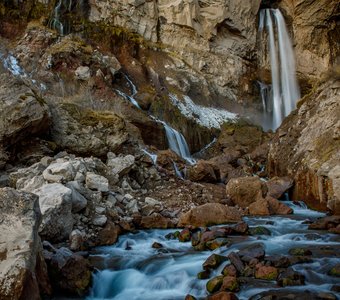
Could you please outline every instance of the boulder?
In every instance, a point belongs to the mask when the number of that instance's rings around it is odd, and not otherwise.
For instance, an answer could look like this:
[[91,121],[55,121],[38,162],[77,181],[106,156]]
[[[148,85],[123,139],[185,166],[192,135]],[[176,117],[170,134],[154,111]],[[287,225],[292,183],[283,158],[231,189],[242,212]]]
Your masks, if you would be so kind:
[[102,192],[108,192],[109,190],[109,183],[108,179],[100,175],[96,174],[92,172],[87,172],[86,177],[86,185],[89,189],[96,190]]
[[72,190],[59,183],[52,183],[50,184],[46,184],[33,192],[39,196],[39,201],[41,212],[43,217],[39,232],[44,239],[55,242],[61,241],[68,238],[73,228],[74,221],[72,215]]
[[227,257],[216,254],[211,254],[202,265],[204,270],[213,269],[215,269],[225,261],[227,260]]
[[50,122],[50,116],[48,108],[45,104],[43,99],[39,97],[37,93],[28,87],[21,81],[15,79],[8,74],[0,74],[0,158],[0,169],[4,166],[5,162],[10,158],[9,153],[5,151],[10,147],[15,145],[28,138],[33,138],[31,136],[43,134],[48,130]]
[[221,287],[221,291],[238,291],[239,289],[239,285],[236,277],[234,276],[226,276],[223,278],[223,282]]
[[99,231],[97,239],[97,244],[100,246],[112,245],[118,241],[118,238],[122,230],[121,230],[120,226],[116,225],[110,221],[107,221],[106,225],[105,226],[102,230]]
[[207,282],[206,284],[206,288],[209,293],[214,293],[220,290],[220,289],[222,285],[224,276],[220,275],[215,277],[214,277]]
[[268,196],[264,198],[258,200],[250,205],[249,206],[249,213],[252,215],[284,215],[293,213],[293,209],[282,203],[276,199],[275,199]]
[[0,299],[9,300],[29,299],[36,300],[40,300],[40,294],[49,293],[50,289],[45,262],[41,255],[42,250],[41,243],[38,231],[41,219],[38,197],[33,194],[15,190],[10,188],[2,188],[0,191],[0,291]]
[[71,181],[73,180],[76,174],[76,171],[73,166],[69,161],[62,159],[57,159],[57,160],[49,165],[43,172],[43,176],[46,181],[51,182],[57,182],[62,183],[66,182]]
[[216,176],[215,171],[211,164],[205,161],[201,160],[199,160],[195,165],[188,168],[187,178],[192,181],[197,182],[209,182],[213,183],[216,182],[219,176]]
[[69,249],[64,247],[57,249],[44,241],[44,247],[47,248],[44,252],[44,257],[47,264],[50,279],[51,279],[52,286],[55,291],[66,293],[70,295],[80,296],[85,294],[90,286],[92,270],[89,261],[81,256],[74,253]]
[[96,111],[84,108],[73,103],[63,103],[60,105],[53,106],[51,110],[52,114],[52,121],[51,136],[53,141],[62,149],[74,153],[87,156],[92,155],[98,157],[105,156],[110,151],[115,151],[120,148],[122,144],[128,140],[128,135],[125,122],[121,117],[111,112]]
[[140,223],[141,228],[149,229],[156,228],[160,228],[164,229],[168,228],[172,228],[175,226],[174,225],[169,218],[164,217],[160,214],[156,213],[154,213],[149,216],[143,216],[141,220],[141,225]]
[[267,192],[267,188],[264,182],[257,177],[244,177],[240,178],[235,178],[230,180],[226,187],[227,198],[228,196],[234,203],[234,204],[244,208],[248,207],[251,203],[255,202],[265,196]]
[[225,205],[217,203],[208,203],[203,205],[196,207],[192,209],[188,212],[181,215],[178,225],[180,227],[188,225],[196,226],[198,227],[203,226],[203,227],[220,224],[237,222],[241,221],[241,214],[239,210],[234,207],[225,206]]
[[230,292],[226,292],[222,291],[209,296],[208,297],[207,299],[210,300],[238,300],[238,298],[235,294]]
[[289,177],[285,176],[287,177],[275,177],[266,182],[266,185],[268,189],[268,191],[267,195],[274,198],[278,199],[282,197],[284,193],[288,191],[293,185],[293,179]]
[[278,269],[274,267],[270,266],[265,266],[260,264],[256,266],[255,277],[257,279],[269,280],[271,281],[276,280],[276,279],[278,275]]
[[108,153],[108,156],[107,165],[111,170],[112,175],[119,175],[119,177],[121,177],[129,173],[135,162],[135,159],[133,155],[129,155],[122,157],[115,157],[112,153]]

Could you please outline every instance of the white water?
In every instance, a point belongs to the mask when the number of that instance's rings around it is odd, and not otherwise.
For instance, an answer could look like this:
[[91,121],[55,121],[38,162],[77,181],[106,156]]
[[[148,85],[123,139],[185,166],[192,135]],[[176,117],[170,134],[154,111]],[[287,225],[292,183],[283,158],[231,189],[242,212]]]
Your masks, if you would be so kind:
[[[260,11],[259,22],[259,31],[267,30],[269,41],[269,51],[271,68],[272,92],[271,99],[273,108],[271,112],[272,118],[272,123],[271,128],[275,130],[279,127],[285,117],[290,114],[290,112],[296,108],[297,101],[300,97],[300,93],[296,77],[294,52],[290,38],[281,12],[277,9],[266,9]],[[264,108],[265,112],[267,109],[265,106]]]
[[160,121],[163,125],[165,129],[168,142],[169,146],[169,148],[179,155],[180,157],[184,158],[187,162],[191,164],[195,164],[196,162],[191,156],[187,143],[183,135],[179,132],[164,122]]
[[[50,28],[59,32],[59,33],[62,37],[64,34],[64,27],[60,19],[60,11],[62,4],[63,0],[59,0],[54,9],[54,12],[52,20],[50,22]],[[72,3],[73,2],[70,2],[70,6]]]
[[[202,265],[206,258],[211,255],[211,251],[198,252],[192,250],[190,243],[181,243],[176,240],[167,240],[163,237],[172,230],[151,230],[122,236],[117,244],[112,246],[99,248],[97,256],[102,257],[106,265],[104,270],[96,272],[93,277],[94,281],[93,289],[86,300],[126,300],[151,300],[155,299],[164,300],[183,300],[186,294],[191,294],[199,298],[206,297],[205,285],[207,280],[196,280],[196,274],[202,270]],[[307,219],[314,219],[325,214],[312,211],[302,206],[287,202],[295,211],[294,215],[288,216],[250,217],[245,219],[250,226],[264,226],[271,231],[272,236],[250,236],[240,240],[235,236],[235,242],[228,248],[220,248],[213,252],[226,255],[243,247],[259,242],[263,244],[267,255],[281,254],[286,255],[289,249],[295,247],[308,247],[315,246],[319,247],[332,246],[340,250],[340,239],[336,235],[307,230],[307,225],[303,223]],[[326,257],[314,258],[312,263],[294,265],[293,269],[302,273],[306,276],[306,285],[289,288],[303,291],[308,290],[329,292],[331,285],[338,282],[338,278],[325,275],[328,265],[340,263],[340,257]],[[262,291],[272,289],[273,285],[267,288],[261,288],[254,286],[247,286],[237,294],[240,299],[245,300]],[[162,243],[163,248],[158,250],[151,247],[154,242]],[[210,278],[219,274],[226,263],[212,273]],[[311,239],[308,234],[313,234],[316,238]],[[126,250],[127,244],[132,250]]]
[[157,154],[152,153],[146,150],[147,149],[142,149],[142,153],[143,152],[147,155],[149,156],[152,161],[154,165],[156,165],[158,156],[157,155]]

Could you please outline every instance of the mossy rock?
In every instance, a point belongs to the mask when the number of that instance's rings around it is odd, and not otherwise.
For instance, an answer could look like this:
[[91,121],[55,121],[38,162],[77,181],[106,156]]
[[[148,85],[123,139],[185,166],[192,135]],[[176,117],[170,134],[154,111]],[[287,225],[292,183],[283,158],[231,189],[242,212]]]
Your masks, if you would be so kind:
[[312,255],[312,252],[310,250],[302,248],[293,248],[289,250],[289,254],[295,256],[308,256]]
[[206,270],[202,271],[197,274],[197,278],[200,279],[208,279],[210,275],[211,271],[210,273],[210,270]]
[[227,260],[227,257],[221,255],[215,254],[210,255],[207,259],[203,264],[203,269],[214,269],[221,265],[223,262]]
[[209,293],[213,293],[217,292],[221,288],[223,281],[224,276],[220,275],[209,280],[206,285],[206,288]]
[[209,250],[214,250],[226,245],[230,244],[230,241],[228,239],[224,238],[217,238],[211,241],[208,241],[206,244],[206,248],[211,249]]
[[336,265],[329,270],[328,274],[332,276],[340,277],[340,264],[338,264]]
[[255,227],[249,228],[249,231],[250,235],[269,235],[270,237],[271,233],[270,230],[263,226],[259,226]]

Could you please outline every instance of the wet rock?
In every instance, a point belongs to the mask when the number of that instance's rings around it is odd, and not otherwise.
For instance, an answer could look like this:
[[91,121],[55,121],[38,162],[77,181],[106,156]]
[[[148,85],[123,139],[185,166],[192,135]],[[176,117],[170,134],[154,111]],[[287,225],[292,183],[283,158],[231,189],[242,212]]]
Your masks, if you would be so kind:
[[214,250],[223,246],[230,244],[230,241],[226,238],[216,238],[216,239],[206,242],[206,248],[208,248],[210,250]]
[[333,294],[332,293],[312,292],[307,290],[301,291],[285,290],[287,289],[283,290],[273,290],[262,292],[253,296],[248,299],[251,300],[272,300],[276,299],[295,300],[335,300],[338,298]]
[[294,211],[291,208],[277,200],[268,196],[265,198],[260,199],[253,203],[249,205],[249,213],[253,215],[283,215],[290,214]]
[[178,238],[180,242],[186,242],[190,241],[191,237],[191,233],[189,229],[187,228],[186,228],[182,230],[179,234]]
[[233,293],[229,292],[226,292],[222,291],[209,296],[208,297],[207,299],[210,300],[238,300],[237,296]]
[[214,293],[220,290],[220,289],[222,285],[224,276],[220,275],[209,280],[206,285],[206,288],[209,293]]
[[213,269],[215,269],[225,261],[228,259],[224,256],[223,256],[216,254],[211,254],[202,265],[204,270]]
[[328,274],[332,276],[340,277],[340,264],[338,264],[336,265],[329,270]]
[[188,179],[195,182],[209,182],[213,183],[217,181],[217,178],[214,169],[210,163],[206,162],[207,161],[199,160],[196,164],[188,169]]
[[317,220],[313,223],[309,225],[309,229],[323,230],[327,230],[335,228],[340,224],[340,215],[334,215],[332,216],[327,216],[323,218],[321,218]]
[[304,285],[305,281],[305,276],[297,272],[290,268],[289,268],[283,272],[280,273],[277,280],[279,286],[283,287],[290,286],[300,285]]
[[264,258],[265,254],[265,252],[263,244],[258,243],[256,244],[252,244],[242,249],[238,252],[238,256],[244,261],[249,261],[253,258],[261,259]]
[[292,263],[291,259],[289,257],[285,256],[276,255],[274,256],[267,256],[265,259],[268,263],[269,261],[271,265],[277,268],[285,268],[289,267]]
[[161,243],[155,242],[154,242],[151,247],[157,249],[163,248],[163,245]]
[[225,276],[229,276],[236,277],[237,275],[237,271],[235,267],[231,264],[226,265],[223,269],[222,272],[222,274]]
[[269,281],[276,280],[276,279],[278,275],[278,269],[274,267],[270,266],[266,266],[259,264],[260,265],[256,266],[255,277],[256,279],[271,280]]
[[40,294],[46,293],[50,293],[50,288],[47,276],[47,272],[45,263],[41,256],[42,248],[38,230],[41,218],[37,196],[30,193],[23,192],[8,188],[2,188],[0,191],[0,285],[0,299],[9,299],[13,300],[26,299],[40,299]]
[[259,178],[255,177],[245,177],[239,178],[231,179],[228,183],[226,187],[226,192],[228,197],[237,205],[243,208],[247,207],[252,203],[265,196],[267,192],[267,188],[265,184]]
[[266,184],[268,191],[267,195],[276,199],[278,199],[282,197],[284,193],[288,191],[293,185],[293,181],[294,180],[289,177],[274,177],[267,181]]
[[210,270],[205,270],[203,271],[202,271],[197,274],[197,278],[200,279],[207,279],[209,278],[211,273]]
[[202,235],[202,232],[201,231],[197,231],[192,234],[191,243],[193,247],[198,245],[200,243]]
[[246,234],[248,232],[249,228],[248,224],[245,222],[241,222],[237,224],[233,227],[233,228],[235,232],[235,233],[242,234]]
[[179,223],[178,225],[179,227],[187,225],[191,225],[199,227],[201,226],[204,227],[211,225],[221,224],[231,222],[237,222],[241,220],[241,213],[237,209],[233,207],[229,207],[222,204],[216,203],[208,203],[203,205],[202,205],[192,209],[188,212],[184,214],[180,217]]
[[179,231],[174,231],[176,232],[172,232],[165,235],[165,238],[169,240],[173,240],[178,239],[178,237],[180,233]]
[[95,242],[96,245],[101,246],[111,245],[117,242],[118,240],[118,238],[121,232],[122,231],[120,226],[116,225],[113,222],[109,221],[108,220],[104,228],[99,231],[98,236]]
[[222,291],[230,291],[234,292],[239,290],[239,287],[238,282],[236,277],[232,276],[225,276],[223,279],[222,285],[220,289]]
[[252,235],[271,235],[271,234],[270,230],[263,226],[256,226],[258,227],[253,227],[249,228],[249,233]]
[[312,255],[312,251],[308,250],[310,249],[298,248],[293,248],[289,250],[289,254],[295,256],[308,256]]
[[185,300],[196,300],[196,298],[194,296],[190,295],[186,295]]
[[96,190],[102,192],[108,192],[109,190],[109,186],[108,179],[102,176],[91,172],[87,172],[86,177],[86,185],[89,189],[94,190]]
[[59,183],[52,183],[50,184],[46,184],[33,192],[39,196],[39,203],[42,215],[43,215],[42,223],[39,231],[41,236],[50,241],[61,241],[68,238],[73,228],[74,221],[72,215],[72,198],[71,200],[72,192],[70,189]]
[[241,275],[244,271],[244,265],[242,261],[238,255],[234,252],[231,252],[228,256],[228,258],[232,264]]
[[49,276],[51,280],[52,285],[54,290],[61,292],[65,292],[71,295],[84,295],[89,287],[91,282],[91,268],[89,262],[84,258],[74,253],[68,249],[63,247],[59,249],[54,248],[51,244],[48,250],[44,250],[44,255],[48,268]]

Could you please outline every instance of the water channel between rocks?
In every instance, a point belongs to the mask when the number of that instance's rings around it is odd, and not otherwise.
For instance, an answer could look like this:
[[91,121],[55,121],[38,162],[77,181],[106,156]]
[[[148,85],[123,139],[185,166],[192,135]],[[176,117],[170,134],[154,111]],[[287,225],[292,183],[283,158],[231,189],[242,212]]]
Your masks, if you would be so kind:
[[[112,246],[97,248],[92,260],[97,262],[99,270],[94,273],[93,288],[86,300],[113,299],[118,300],[147,300],[156,299],[171,300],[184,299],[188,293],[200,299],[207,296],[205,285],[207,280],[197,280],[197,275],[202,269],[203,262],[213,253],[225,255],[249,245],[261,242],[265,247],[266,255],[287,255],[290,248],[309,248],[313,254],[313,262],[293,265],[293,269],[306,276],[305,285],[284,288],[289,290],[329,292],[333,284],[339,283],[339,279],[327,275],[330,266],[340,262],[340,237],[336,235],[308,229],[305,220],[312,220],[325,215],[287,202],[294,210],[294,214],[289,216],[248,217],[243,219],[251,226],[264,226],[271,231],[271,235],[253,236],[231,236],[232,245],[228,247],[222,247],[214,251],[194,251],[190,242],[182,243],[177,240],[166,240],[165,235],[175,230],[159,230],[141,231],[121,236],[118,243]],[[276,283],[268,281],[261,284],[257,283],[242,285],[241,291],[236,294],[241,299],[248,299],[252,296],[263,291],[277,288]],[[221,273],[224,263],[211,274],[210,278]],[[154,242],[162,243],[163,248],[159,249],[151,248]]]

